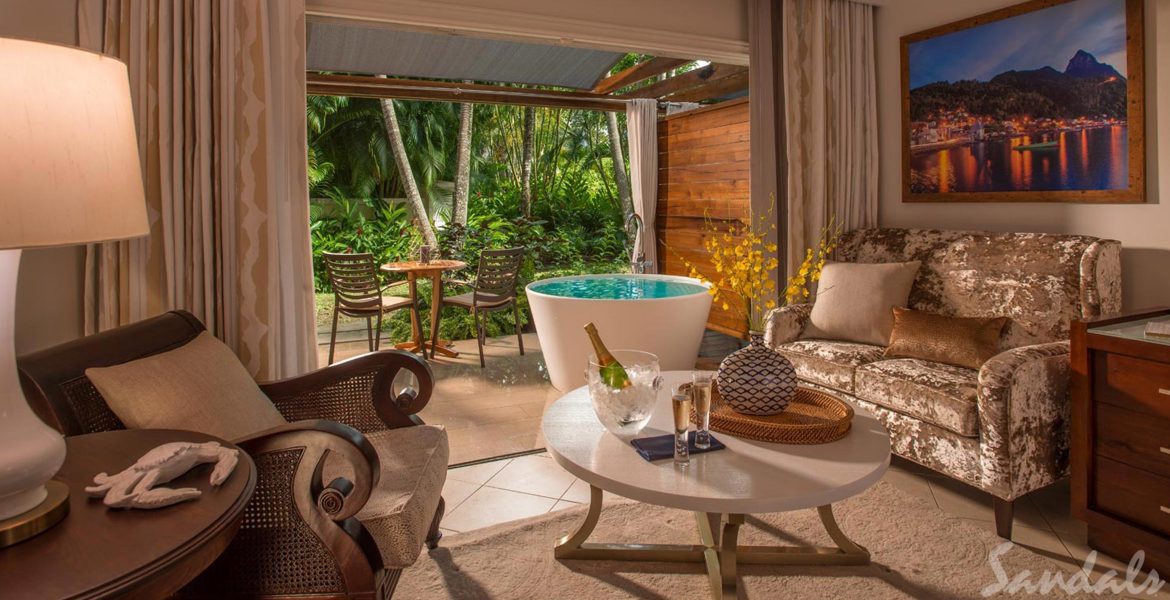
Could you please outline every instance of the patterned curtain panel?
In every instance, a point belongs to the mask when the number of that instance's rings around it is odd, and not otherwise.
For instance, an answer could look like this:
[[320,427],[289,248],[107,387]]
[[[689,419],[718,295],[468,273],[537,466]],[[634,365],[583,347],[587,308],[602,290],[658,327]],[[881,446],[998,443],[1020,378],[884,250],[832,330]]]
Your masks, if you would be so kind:
[[287,377],[316,368],[311,255],[308,221],[305,112],[305,25],[303,0],[80,0],[78,18],[81,45],[119,57],[129,65],[152,235],[140,240],[92,245],[86,249],[86,331],[97,332],[176,308],[190,310],[233,349],[253,374],[262,379]]
[[832,218],[846,230],[876,226],[878,171],[873,6],[842,0],[783,0],[782,12],[784,115],[786,127],[787,186],[789,207],[788,265],[790,273],[798,267],[808,246],[816,244],[822,230]]

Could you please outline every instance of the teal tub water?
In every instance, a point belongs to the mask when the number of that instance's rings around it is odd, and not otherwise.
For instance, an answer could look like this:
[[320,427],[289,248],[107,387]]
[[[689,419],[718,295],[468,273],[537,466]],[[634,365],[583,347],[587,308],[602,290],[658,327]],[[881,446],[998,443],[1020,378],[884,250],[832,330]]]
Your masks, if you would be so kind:
[[552,296],[582,299],[611,300],[632,300],[672,298],[707,292],[707,287],[686,282],[631,276],[614,275],[585,278],[560,278],[543,282],[535,282],[528,287],[531,291]]

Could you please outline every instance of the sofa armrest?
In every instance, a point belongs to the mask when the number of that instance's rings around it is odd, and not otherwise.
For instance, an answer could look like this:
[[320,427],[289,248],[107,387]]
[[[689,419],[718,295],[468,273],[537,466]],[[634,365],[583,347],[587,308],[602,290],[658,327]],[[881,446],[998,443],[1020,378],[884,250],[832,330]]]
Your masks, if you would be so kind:
[[765,341],[768,346],[774,348],[779,345],[796,340],[800,335],[809,319],[813,304],[796,304],[776,308],[770,311],[765,318]]
[[1003,498],[1012,499],[1055,482],[1067,474],[1070,412],[1069,395],[1069,342],[1062,341],[1020,347],[1002,352],[985,363],[979,371],[977,405],[980,422],[981,468],[984,487]]
[[[415,425],[422,422],[416,415],[429,402],[434,386],[432,370],[424,360],[407,351],[388,350],[364,354],[303,375],[275,382],[259,384],[262,390],[286,419],[292,421],[319,419],[343,423],[364,432]],[[410,372],[416,381],[416,386],[394,392],[395,379],[403,369]]]

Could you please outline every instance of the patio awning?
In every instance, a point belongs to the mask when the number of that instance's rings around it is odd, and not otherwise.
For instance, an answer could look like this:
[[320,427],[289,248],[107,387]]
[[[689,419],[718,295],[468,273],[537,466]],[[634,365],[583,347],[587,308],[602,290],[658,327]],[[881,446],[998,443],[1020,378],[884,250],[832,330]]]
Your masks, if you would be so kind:
[[623,55],[619,53],[575,47],[468,37],[459,35],[402,30],[361,22],[337,22],[310,19],[307,25],[307,69],[313,71],[325,71],[455,80],[469,80],[562,87],[590,90]]

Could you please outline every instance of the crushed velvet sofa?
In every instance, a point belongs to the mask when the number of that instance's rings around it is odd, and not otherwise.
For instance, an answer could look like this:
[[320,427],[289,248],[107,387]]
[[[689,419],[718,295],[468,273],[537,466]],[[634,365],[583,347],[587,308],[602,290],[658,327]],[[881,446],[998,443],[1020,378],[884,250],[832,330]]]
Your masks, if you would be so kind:
[[838,261],[868,263],[922,261],[907,304],[913,309],[956,316],[1010,318],[1000,338],[1000,352],[977,370],[914,359],[884,359],[884,347],[846,342],[800,338],[811,311],[811,304],[782,307],[767,315],[766,342],[790,360],[803,383],[830,390],[873,412],[889,429],[895,454],[992,494],[999,536],[1010,539],[1014,499],[1060,480],[1068,473],[1068,384],[1070,319],[1097,317],[1120,310],[1120,242],[1083,236],[895,229],[864,229],[845,233],[835,257]]

